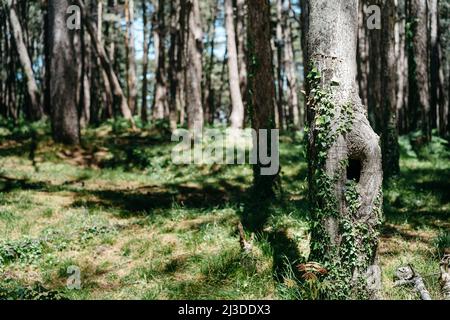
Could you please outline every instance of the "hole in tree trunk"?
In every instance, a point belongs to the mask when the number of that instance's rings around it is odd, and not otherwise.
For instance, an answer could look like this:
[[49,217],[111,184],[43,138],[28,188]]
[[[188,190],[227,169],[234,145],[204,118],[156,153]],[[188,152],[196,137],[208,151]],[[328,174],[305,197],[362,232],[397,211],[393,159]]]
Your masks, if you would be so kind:
[[355,180],[358,184],[360,180],[362,166],[361,165],[361,161],[356,159],[349,159],[349,163],[347,169],[347,180]]

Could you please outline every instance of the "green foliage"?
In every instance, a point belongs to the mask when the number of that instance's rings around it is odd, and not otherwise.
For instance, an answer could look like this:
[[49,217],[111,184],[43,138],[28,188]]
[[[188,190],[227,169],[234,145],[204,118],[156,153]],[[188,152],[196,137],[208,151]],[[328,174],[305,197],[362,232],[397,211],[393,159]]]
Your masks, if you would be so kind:
[[421,131],[413,132],[407,135],[401,136],[399,139],[400,150],[402,157],[406,158],[419,159],[429,161],[438,161],[442,159],[450,159],[450,147],[448,141],[438,136],[437,131],[433,130],[432,140],[426,144],[421,143],[421,139],[422,135]]
[[39,283],[36,283],[32,285],[25,285],[21,284],[14,280],[10,279],[2,279],[0,282],[0,300],[65,300],[67,299],[61,292],[47,289]]
[[446,230],[442,230],[436,238],[434,242],[436,248],[438,252],[439,256],[441,256],[443,255],[445,250],[450,250],[450,231]]
[[0,243],[0,266],[4,264],[10,263],[18,260],[25,263],[33,263],[39,258],[43,251],[43,245],[42,241],[28,238],[24,238],[19,240],[13,241],[5,241],[2,243]]

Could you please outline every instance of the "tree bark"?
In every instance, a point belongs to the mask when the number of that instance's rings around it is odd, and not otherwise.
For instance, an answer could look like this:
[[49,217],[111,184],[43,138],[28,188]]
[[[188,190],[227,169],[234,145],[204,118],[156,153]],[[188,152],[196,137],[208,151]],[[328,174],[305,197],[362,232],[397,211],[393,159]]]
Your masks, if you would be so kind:
[[240,89],[239,75],[237,49],[235,39],[235,33],[232,0],[224,0],[225,18],[225,22],[227,37],[228,64],[229,74],[229,82],[232,110],[230,118],[231,127],[237,129],[243,128],[244,122],[244,106]]
[[157,58],[156,75],[156,79],[154,92],[153,111],[153,118],[156,120],[164,119],[168,101],[167,100],[168,94],[167,96],[166,61],[165,34],[166,30],[165,21],[165,0],[158,0],[154,6],[155,8],[155,13],[153,21],[153,38],[155,50],[155,55]]
[[125,0],[125,20],[126,24],[125,43],[126,52],[127,80],[128,105],[132,114],[135,114],[136,110],[137,92],[137,83],[135,54],[134,27],[134,0]]
[[147,100],[148,98],[148,78],[147,80],[148,64],[149,59],[148,56],[149,52],[150,40],[148,34],[148,30],[147,5],[146,0],[141,1],[142,8],[143,30],[143,50],[142,73],[142,78],[143,76],[142,85],[142,92],[141,115],[141,119],[144,124],[148,122]]
[[284,31],[283,35],[284,47],[284,68],[286,75],[288,90],[288,95],[287,99],[290,121],[295,129],[303,129],[303,120],[300,119],[298,92],[297,76],[292,36],[292,27],[290,19],[291,5],[291,0],[284,0],[283,7],[283,15]]
[[39,120],[43,114],[43,110],[40,101],[39,92],[33,71],[31,60],[24,42],[22,28],[17,15],[15,5],[16,7],[16,0],[8,0],[9,14],[9,19],[12,33],[18,55],[26,80],[27,90],[30,106],[28,117],[33,120]]
[[66,15],[69,4],[69,0],[50,0],[48,5],[49,7],[49,15],[48,13],[50,35],[49,39],[50,55],[50,75],[50,94],[51,118],[53,137],[55,141],[67,144],[75,145],[80,143],[80,132],[79,119],[76,101],[77,101],[77,91],[76,78],[77,70],[75,60],[75,52],[73,44],[73,36],[66,25]]
[[180,83],[180,76],[182,68],[181,54],[182,50],[180,28],[178,23],[180,18],[180,0],[175,0],[170,2],[170,32],[169,61],[168,72],[169,94],[169,115],[170,127],[172,131],[177,130],[178,120],[178,111],[177,111],[180,99],[179,97]]
[[283,8],[282,10],[283,3],[282,5],[283,0],[276,0],[276,35],[275,44],[277,61],[276,68],[277,80],[276,78],[277,88],[277,97],[276,95],[278,117],[276,117],[277,123],[277,127],[281,129],[285,129],[285,123],[284,100],[284,93],[283,86],[284,82],[283,71],[283,58],[284,42],[283,35],[282,14]]
[[[252,122],[252,126],[256,133],[256,138],[253,142],[253,146],[259,148],[265,144],[273,155],[277,146],[271,146],[271,129],[275,128],[274,122],[275,102],[276,97],[274,76],[273,71],[273,55],[271,44],[270,5],[269,0],[253,0],[248,2],[248,36],[248,100],[249,110],[251,110]],[[281,191],[279,176],[280,167],[278,167],[277,173],[273,175],[261,175],[261,169],[266,167],[258,154],[257,162],[253,167],[254,176],[252,202],[253,206],[249,211],[246,217],[245,224],[252,226],[253,229],[260,230],[264,224],[269,212],[270,203],[274,201]],[[265,141],[261,140],[262,138],[259,134],[263,130],[267,130],[268,134]]]
[[381,194],[382,178],[381,155],[378,137],[372,129],[366,117],[366,108],[361,104],[356,81],[357,66],[356,62],[358,22],[358,0],[310,0],[305,3],[307,15],[306,27],[306,64],[313,66],[308,75],[307,97],[310,129],[308,135],[310,205],[312,213],[310,260],[318,262],[328,270],[327,280],[338,290],[330,290],[327,297],[332,299],[353,298],[376,298],[381,284],[379,268],[377,264],[378,229],[381,222]]
[[246,38],[247,30],[246,22],[247,8],[245,0],[236,0],[236,33],[238,58],[239,78],[240,85],[241,91],[241,96],[245,99],[247,92],[247,61],[246,54],[247,56],[246,47]]
[[409,52],[409,101],[412,107],[412,130],[421,129],[422,135],[420,143],[428,143],[431,139],[430,102],[428,56],[428,8],[427,1],[421,0],[409,0],[409,18],[411,26],[411,31],[413,36],[411,46]]
[[381,69],[382,73],[381,86],[381,95],[383,98],[381,101],[381,110],[383,114],[381,142],[383,158],[383,173],[386,180],[400,172],[399,161],[400,157],[398,139],[397,116],[397,96],[396,92],[397,76],[397,62],[395,48],[395,40],[396,8],[395,2],[391,0],[384,0],[382,10],[382,28],[383,32],[382,37]]
[[186,86],[185,93],[188,123],[188,128],[192,130],[199,131],[203,130],[203,114],[201,86],[202,76],[202,60],[203,38],[203,34],[201,26],[201,20],[199,0],[182,0],[182,2],[186,1],[187,34],[186,51],[185,86]]

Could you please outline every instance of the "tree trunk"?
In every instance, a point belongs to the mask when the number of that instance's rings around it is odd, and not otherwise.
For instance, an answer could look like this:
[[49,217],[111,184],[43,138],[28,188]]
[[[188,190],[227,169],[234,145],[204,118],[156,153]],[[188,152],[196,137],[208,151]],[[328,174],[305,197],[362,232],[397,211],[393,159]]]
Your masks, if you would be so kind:
[[241,95],[245,100],[247,92],[247,72],[246,45],[247,41],[246,36],[246,22],[247,8],[245,0],[236,0],[236,31],[237,47],[240,88],[241,88]]
[[205,63],[206,69],[204,73],[204,83],[203,94],[204,116],[207,123],[211,124],[211,120],[215,102],[215,92],[212,79],[214,71],[215,61],[215,44],[216,24],[219,8],[219,1],[215,1],[211,9],[211,18],[208,22],[207,35],[209,46],[208,45],[209,55]]
[[409,55],[409,101],[412,107],[412,112],[413,116],[412,123],[412,129],[419,129],[423,132],[420,143],[428,143],[431,139],[430,104],[429,76],[428,61],[428,9],[427,2],[423,0],[409,0],[409,21],[411,25],[412,39]]
[[397,102],[398,124],[399,132],[403,134],[408,133],[409,124],[408,123],[408,61],[406,51],[406,0],[395,0],[397,11],[397,16],[395,37],[396,53],[397,75]]
[[187,30],[186,57],[185,80],[186,91],[185,94],[187,113],[188,123],[188,128],[192,130],[199,131],[203,130],[203,120],[202,95],[201,91],[202,67],[203,33],[201,27],[201,20],[199,0],[181,0],[183,2],[187,1],[186,6]]
[[[379,134],[381,133],[383,118],[383,111],[381,108],[381,100],[382,102],[381,89],[382,83],[381,76],[382,72],[381,67],[382,34],[385,31],[382,29],[374,29],[368,30],[369,38],[369,66],[368,89],[368,103],[367,107],[369,119],[375,131]],[[382,7],[382,0],[366,0],[367,5],[376,5]]]
[[148,35],[148,30],[147,5],[146,0],[142,0],[141,4],[142,4],[143,31],[143,50],[142,73],[142,78],[143,76],[142,85],[142,92],[141,115],[141,120],[145,125],[148,121],[147,103],[148,95],[148,81],[147,77],[148,67],[148,63],[149,59],[148,58],[150,42],[151,42]]
[[135,125],[133,117],[131,112],[128,106],[127,100],[120,85],[120,83],[115,73],[112,65],[106,53],[105,49],[103,45],[99,40],[97,36],[96,28],[90,22],[86,15],[85,6],[82,0],[78,0],[78,3],[82,10],[83,14],[83,20],[86,26],[87,30],[89,34],[96,53],[100,60],[101,65],[106,74],[113,93],[114,97],[118,102],[120,107],[121,112],[124,118],[129,121],[133,129],[135,129]]
[[370,30],[366,26],[366,18],[364,10],[365,6],[365,0],[361,0],[359,6],[359,18],[358,37],[357,56],[357,60],[358,72],[357,77],[359,88],[359,92],[363,105],[368,106],[368,93],[369,63],[369,34]]
[[277,85],[277,97],[276,95],[278,117],[276,117],[277,121],[277,128],[284,129],[285,118],[284,105],[284,93],[283,86],[284,82],[283,71],[283,57],[284,43],[283,38],[282,15],[282,4],[283,0],[276,0],[276,35],[275,44],[277,61],[276,70],[277,77],[276,81]]
[[31,60],[24,42],[22,28],[17,15],[15,5],[16,7],[16,0],[9,0],[9,18],[11,30],[20,62],[26,79],[27,91],[28,96],[30,105],[30,109],[28,112],[29,119],[38,120],[42,117],[43,113],[42,107],[40,101],[39,93],[33,71],[32,66]]
[[383,98],[381,102],[383,115],[381,142],[383,158],[383,168],[384,178],[387,179],[400,173],[399,160],[400,157],[398,139],[397,118],[397,96],[396,92],[397,76],[397,62],[395,48],[395,40],[396,8],[395,2],[391,0],[384,0],[382,10],[382,43],[381,66],[382,73],[381,86],[381,95]]
[[75,145],[80,143],[80,132],[79,119],[76,102],[77,98],[77,88],[76,79],[77,69],[75,61],[75,53],[73,43],[73,36],[66,25],[66,15],[69,4],[69,0],[50,0],[48,5],[49,7],[49,15],[48,13],[50,35],[49,39],[50,55],[50,75],[50,94],[51,118],[53,137],[56,142]]
[[305,24],[306,58],[305,64],[313,66],[308,75],[308,90],[307,95],[310,119],[308,136],[310,205],[312,213],[310,261],[316,261],[328,270],[327,279],[335,289],[329,290],[326,298],[336,299],[347,298],[375,298],[381,284],[379,268],[377,264],[378,229],[381,223],[382,181],[381,153],[379,145],[379,139],[372,129],[366,117],[366,112],[358,93],[356,55],[358,24],[358,0],[310,0],[305,3],[308,14]]
[[237,129],[243,128],[244,122],[244,105],[242,99],[240,88],[238,62],[237,51],[235,39],[235,33],[232,0],[224,0],[225,18],[225,22],[227,37],[228,64],[229,74],[230,97],[231,99],[232,110],[230,118],[231,127]]
[[429,0],[430,22],[430,96],[431,112],[432,126],[438,129],[439,134],[444,135],[446,123],[445,110],[447,99],[445,89],[444,73],[442,63],[443,60],[442,55],[439,14],[439,0]]
[[137,83],[135,54],[134,27],[134,0],[125,0],[125,20],[126,24],[125,43],[126,52],[127,80],[128,105],[132,114],[135,114],[136,110],[137,92]]
[[283,13],[284,31],[283,35],[284,47],[284,68],[286,75],[288,90],[288,95],[287,99],[290,121],[295,129],[303,129],[303,119],[301,122],[299,111],[298,89],[296,72],[296,68],[292,36],[292,27],[290,19],[291,5],[291,0],[284,0],[283,7]]
[[180,28],[178,24],[180,17],[180,11],[179,9],[180,1],[170,1],[170,32],[169,61],[168,71],[169,93],[169,115],[170,127],[172,131],[177,130],[178,118],[178,114],[177,109],[179,98],[178,96],[180,83],[180,79],[179,75],[181,72],[181,61],[179,53],[182,52],[181,43]]
[[167,100],[167,89],[166,70],[165,55],[166,51],[165,44],[165,10],[164,12],[165,4],[165,0],[158,0],[157,4],[155,4],[155,13],[153,21],[153,30],[154,28],[153,36],[155,51],[155,55],[157,58],[156,75],[156,79],[154,92],[153,111],[153,118],[156,120],[164,119],[168,101]]
[[[249,64],[248,68],[248,104],[251,111],[253,129],[256,129],[256,138],[253,142],[254,148],[260,148],[265,144],[272,155],[276,152],[277,145],[273,146],[271,143],[271,129],[274,129],[274,123],[275,101],[276,97],[274,76],[273,71],[273,55],[271,43],[270,5],[269,0],[253,0],[248,2],[248,60]],[[278,166],[276,174],[270,175],[262,175],[261,170],[266,166],[258,154],[257,162],[253,167],[254,176],[252,202],[253,206],[246,215],[244,223],[256,230],[261,230],[268,216],[270,203],[274,201],[281,190],[279,175],[280,167]],[[260,134],[263,130],[267,130],[267,137],[263,138]]]

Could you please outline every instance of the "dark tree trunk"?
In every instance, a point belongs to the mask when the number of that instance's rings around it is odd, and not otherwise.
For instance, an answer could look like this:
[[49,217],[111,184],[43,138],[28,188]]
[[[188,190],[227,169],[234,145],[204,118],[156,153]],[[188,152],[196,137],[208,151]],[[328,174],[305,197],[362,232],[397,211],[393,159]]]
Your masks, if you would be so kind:
[[157,59],[156,74],[156,78],[153,103],[153,118],[157,120],[165,118],[165,111],[168,107],[168,101],[166,71],[166,57],[165,36],[166,32],[165,19],[165,0],[158,0],[155,6],[155,10],[153,22],[153,35],[155,50],[155,55]]
[[73,44],[73,35],[66,25],[66,14],[69,4],[69,0],[49,0],[49,25],[50,35],[48,44],[50,48],[50,74],[46,75],[50,77],[50,95],[51,117],[53,137],[55,141],[67,144],[75,145],[80,143],[80,132],[79,119],[77,107],[77,89],[76,78],[77,70],[75,60],[75,52]]
[[430,103],[428,56],[428,10],[427,1],[421,0],[409,0],[408,16],[411,27],[412,39],[409,52],[409,100],[412,110],[412,130],[420,129],[422,133],[421,141],[418,141],[419,144],[428,143],[431,139]]
[[[254,142],[254,147],[260,147],[265,144],[273,155],[277,146],[271,146],[271,129],[275,129],[274,117],[276,93],[275,90],[275,81],[273,71],[273,55],[271,43],[270,5],[269,0],[253,0],[248,2],[248,63],[248,104],[252,119],[252,125],[258,134]],[[257,230],[262,227],[267,217],[269,210],[269,204],[275,200],[281,190],[279,178],[279,166],[276,174],[272,175],[261,175],[261,169],[266,167],[258,154],[257,161],[253,168],[254,176],[254,181],[252,202],[254,206],[249,212],[245,219],[244,223]],[[261,140],[259,134],[262,130],[267,130],[267,134],[266,141]]]
[[148,108],[147,104],[148,94],[148,81],[147,77],[148,67],[148,63],[149,59],[148,58],[150,43],[151,42],[148,35],[148,30],[147,5],[146,0],[142,0],[141,4],[142,4],[143,31],[143,44],[144,48],[143,52],[142,71],[143,78],[142,83],[142,92],[141,115],[141,119],[144,124],[148,122],[148,112],[147,108]]
[[383,168],[384,178],[387,179],[399,173],[400,172],[399,161],[400,156],[399,152],[397,120],[397,97],[396,93],[397,75],[397,62],[395,48],[395,40],[396,8],[395,3],[390,0],[384,0],[382,11],[382,43],[381,66],[382,73],[381,80],[381,95],[383,98],[381,102],[381,110],[383,114],[381,142],[383,158]]

